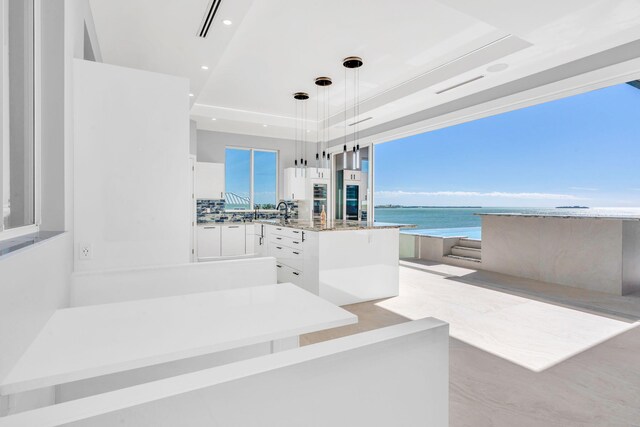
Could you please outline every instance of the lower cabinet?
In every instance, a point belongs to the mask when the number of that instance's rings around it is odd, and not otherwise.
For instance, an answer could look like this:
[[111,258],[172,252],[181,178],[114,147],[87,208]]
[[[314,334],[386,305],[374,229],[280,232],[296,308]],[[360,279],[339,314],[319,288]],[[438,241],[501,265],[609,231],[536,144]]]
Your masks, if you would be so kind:
[[302,230],[285,227],[271,226],[265,226],[265,231],[263,240],[267,242],[267,255],[271,256],[276,258],[277,274],[277,279],[279,283],[293,283],[305,289],[304,276],[304,240]]
[[[196,238],[197,260],[206,260],[219,257],[228,257],[239,256],[253,253],[253,236],[248,236],[246,230],[245,224],[210,224],[212,225],[198,225]],[[248,237],[251,237],[251,244],[247,246]]]
[[246,252],[246,239],[245,224],[240,225],[226,225],[222,227],[221,238],[221,252],[222,256],[233,256],[244,255]]
[[204,226],[199,226],[197,230],[197,255],[198,259],[217,257],[221,256],[221,225],[206,225]]

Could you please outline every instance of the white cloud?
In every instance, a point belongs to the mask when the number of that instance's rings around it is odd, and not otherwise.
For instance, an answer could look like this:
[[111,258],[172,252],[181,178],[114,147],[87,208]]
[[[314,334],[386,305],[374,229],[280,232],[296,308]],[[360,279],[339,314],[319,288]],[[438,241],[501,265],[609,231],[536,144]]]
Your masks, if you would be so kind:
[[582,187],[569,187],[569,189],[573,190],[586,191],[590,191],[594,192],[599,190],[598,188]]
[[397,190],[395,191],[379,191],[375,192],[376,197],[392,197],[415,196],[433,196],[456,197],[478,197],[501,198],[514,199],[537,200],[585,200],[585,199],[574,195],[551,193],[531,193],[523,192],[519,193],[507,192],[500,192],[496,191],[490,192],[452,191],[420,192],[422,191],[414,192]]

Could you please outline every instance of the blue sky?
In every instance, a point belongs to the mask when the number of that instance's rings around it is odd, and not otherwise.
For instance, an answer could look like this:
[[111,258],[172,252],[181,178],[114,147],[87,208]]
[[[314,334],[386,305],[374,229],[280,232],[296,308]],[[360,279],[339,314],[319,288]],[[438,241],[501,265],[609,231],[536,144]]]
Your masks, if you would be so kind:
[[583,205],[595,207],[640,207],[640,90],[623,84],[451,127],[382,144],[376,145],[376,204],[505,206],[510,207],[549,207],[563,205]]

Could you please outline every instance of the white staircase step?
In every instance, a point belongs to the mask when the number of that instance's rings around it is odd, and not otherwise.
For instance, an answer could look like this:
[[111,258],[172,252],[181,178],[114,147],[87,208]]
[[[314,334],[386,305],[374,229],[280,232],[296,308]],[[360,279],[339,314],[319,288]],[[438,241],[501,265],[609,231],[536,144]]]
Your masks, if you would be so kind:
[[460,246],[472,248],[481,249],[481,240],[464,238],[460,238],[459,241],[458,245]]
[[451,255],[459,256],[477,259],[481,259],[481,249],[462,246],[457,245],[452,247],[451,251]]
[[469,257],[454,255],[447,255],[444,257],[449,258],[450,258],[458,260],[462,260],[471,262],[480,263],[482,259]]

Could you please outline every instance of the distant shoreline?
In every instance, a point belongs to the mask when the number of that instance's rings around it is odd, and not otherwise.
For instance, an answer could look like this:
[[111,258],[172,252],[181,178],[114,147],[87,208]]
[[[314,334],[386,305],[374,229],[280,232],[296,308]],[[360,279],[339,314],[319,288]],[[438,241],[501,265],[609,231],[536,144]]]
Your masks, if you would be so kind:
[[376,208],[392,208],[396,209],[407,208],[435,208],[442,209],[463,208],[468,208],[481,209],[484,207],[480,206],[414,206],[394,205],[380,205],[373,207]]

